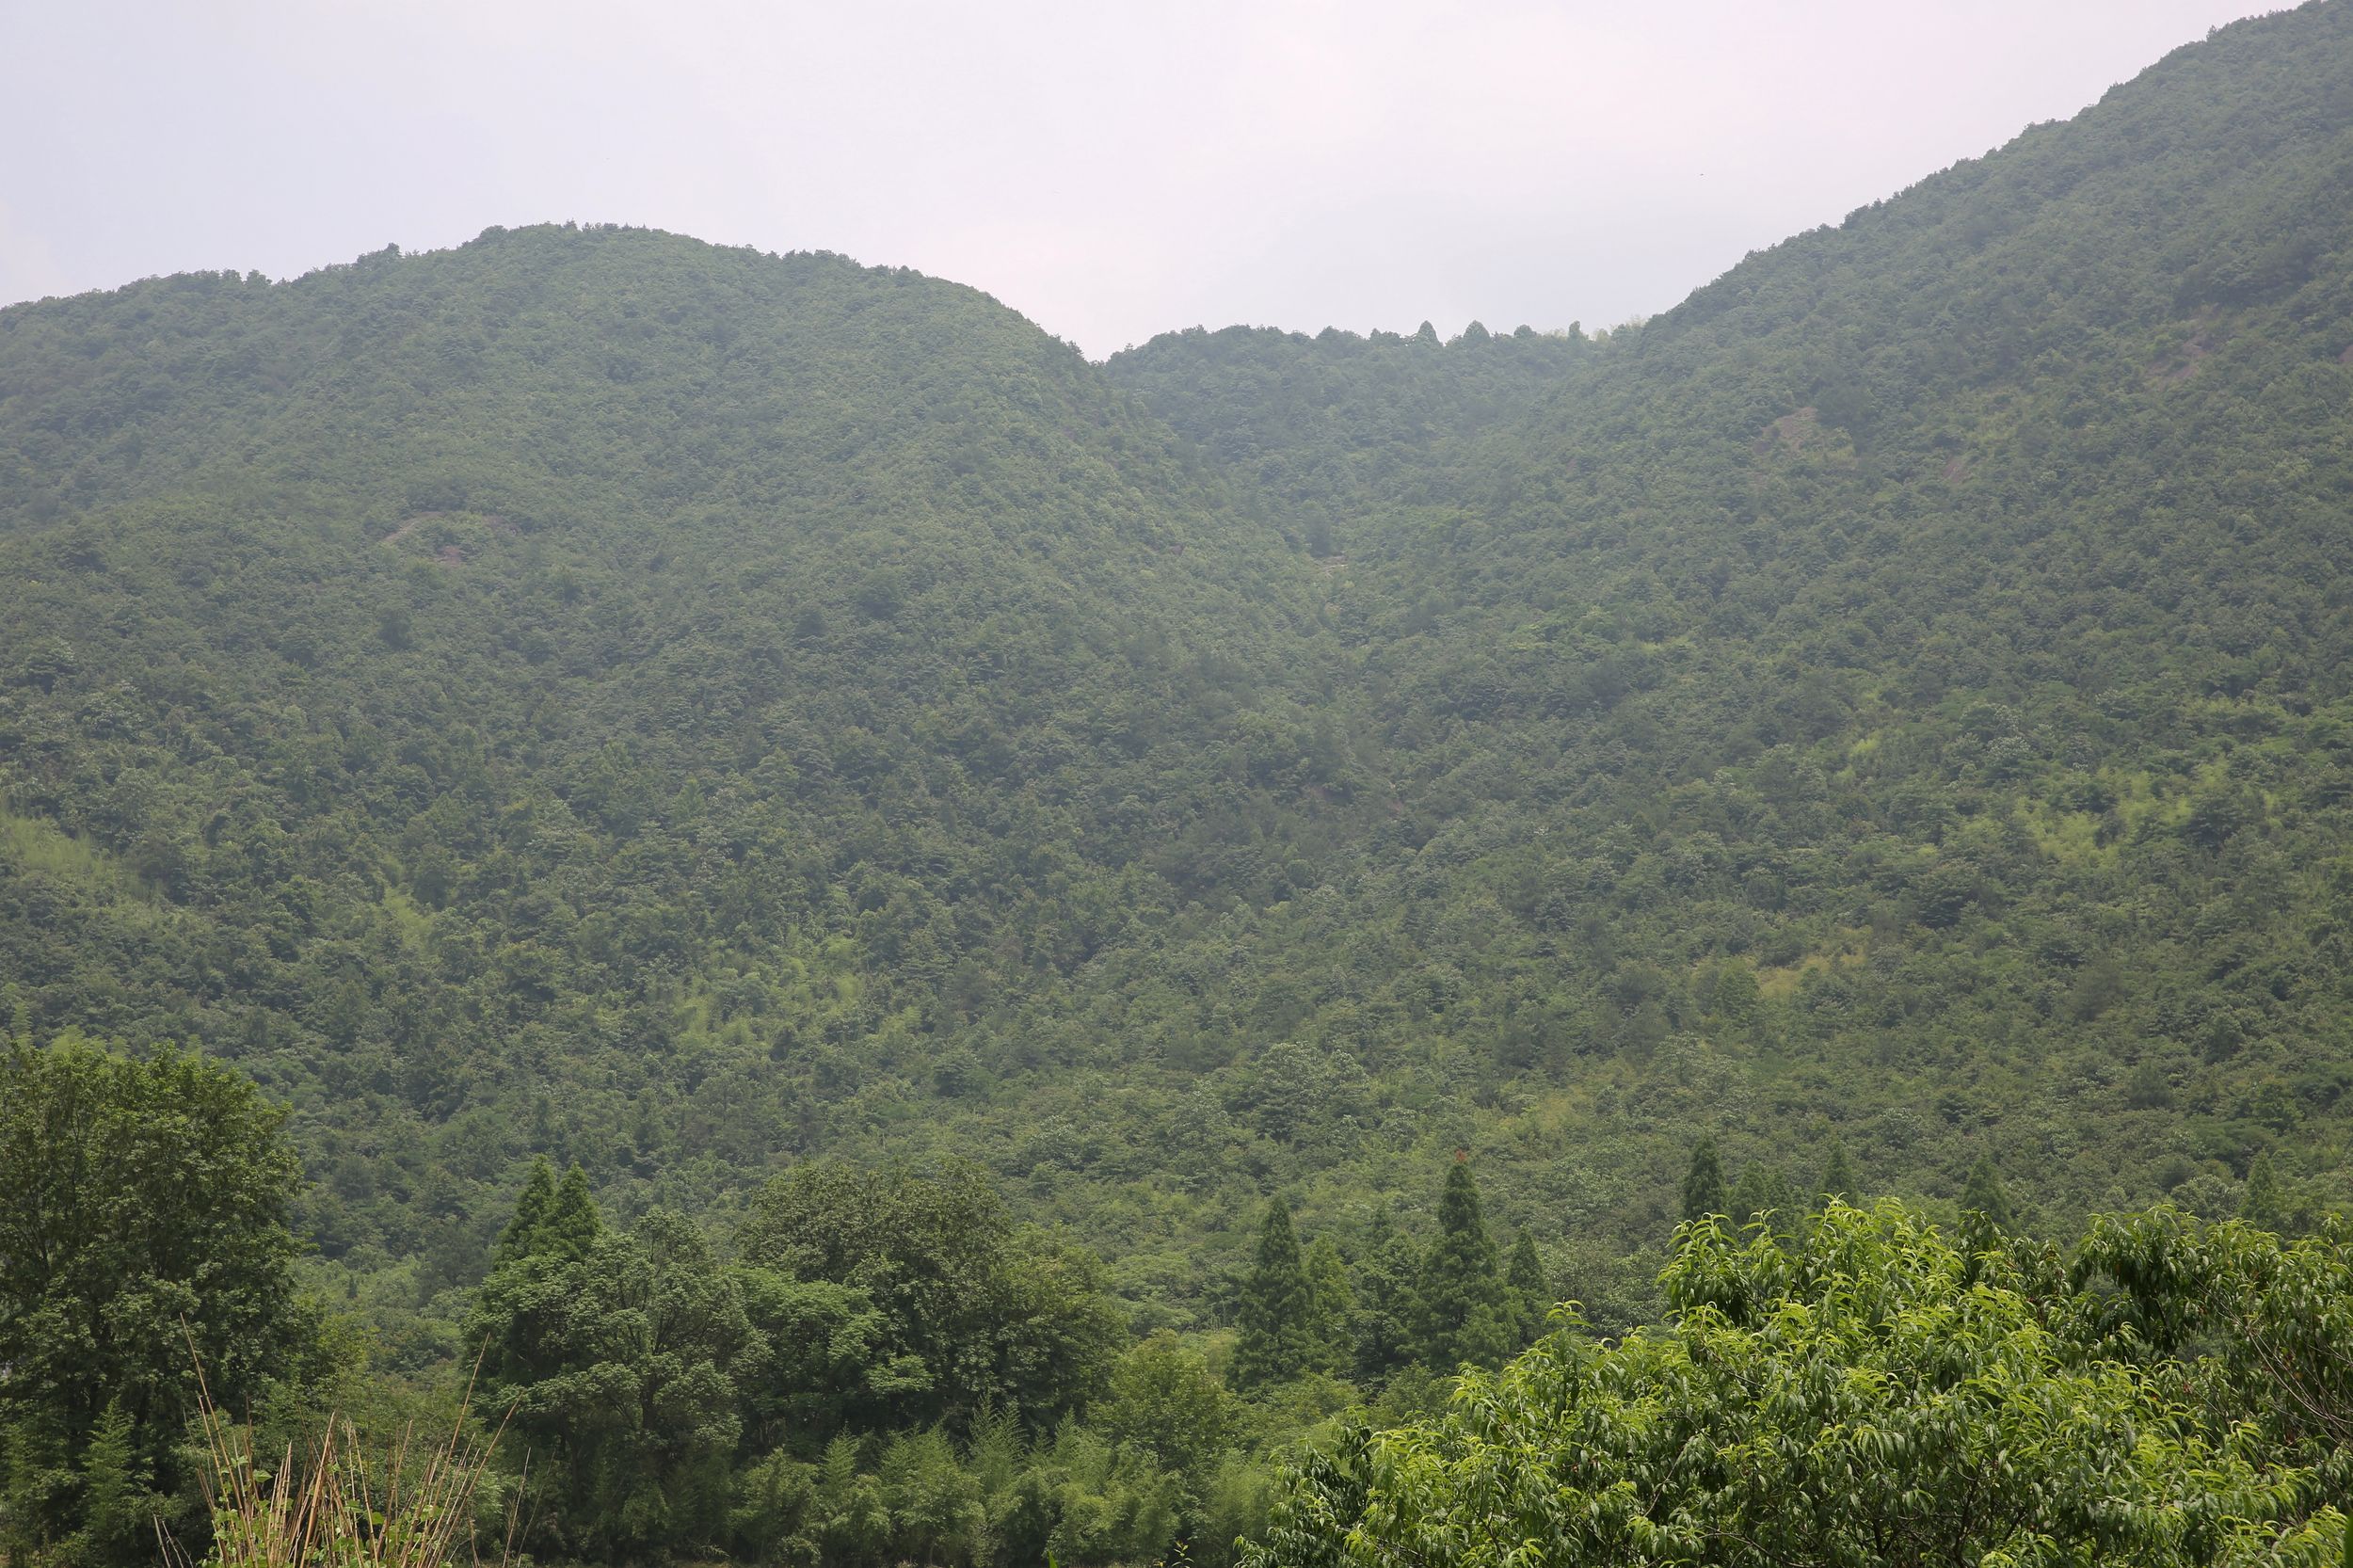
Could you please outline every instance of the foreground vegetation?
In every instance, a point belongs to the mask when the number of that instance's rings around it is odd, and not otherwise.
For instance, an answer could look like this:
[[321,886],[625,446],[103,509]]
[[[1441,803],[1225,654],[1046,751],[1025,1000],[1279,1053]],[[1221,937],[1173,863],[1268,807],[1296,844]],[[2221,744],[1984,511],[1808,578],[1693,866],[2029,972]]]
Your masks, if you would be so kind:
[[1977,1216],[1961,1245],[1891,1201],[1866,1212],[1834,1202],[1794,1240],[1695,1224],[1664,1276],[1670,1320],[1613,1343],[1596,1339],[1572,1307],[1543,1343],[1498,1373],[1468,1376],[1444,1418],[1376,1434],[1355,1427],[1293,1475],[1270,1541],[1244,1556],[1253,1568],[1339,1563],[1541,1564],[2332,1563],[2353,1547],[2341,1512],[2353,1417],[2353,1365],[2341,1337],[2353,1305],[2353,1249],[2341,1230],[2293,1243],[2234,1222],[2206,1227],[2171,1208],[2095,1223],[2074,1255],[2004,1238]]
[[[1255,1264],[1236,1284],[1238,1330],[1205,1341],[1134,1331],[1090,1253],[1007,1217],[994,1183],[971,1165],[862,1171],[833,1160],[807,1161],[770,1180],[731,1231],[714,1236],[660,1208],[623,1228],[607,1222],[581,1169],[535,1164],[459,1328],[471,1362],[440,1378],[402,1379],[362,1323],[300,1288],[286,1216],[300,1188],[281,1113],[228,1068],[174,1053],[136,1060],[72,1037],[42,1047],[19,1035],[0,1058],[0,1186],[21,1197],[0,1210],[0,1544],[10,1561],[109,1567],[150,1560],[156,1521],[189,1544],[215,1534],[239,1561],[379,1512],[332,1490],[440,1500],[413,1528],[429,1544],[461,1496],[519,1550],[559,1560],[629,1562],[724,1552],[749,1563],[1142,1563],[1176,1549],[1214,1564],[1263,1527],[1273,1483],[1266,1458],[1375,1397],[1391,1418],[1423,1407],[1460,1363],[1496,1364],[1532,1339],[1551,1297],[1525,1239],[1507,1256],[1488,1233],[1468,1166],[1447,1173],[1436,1234],[1422,1242],[1391,1230],[1353,1257],[1323,1237],[1303,1247],[1280,1201],[1267,1208]],[[310,1456],[302,1485],[253,1470],[277,1452]],[[497,1448],[487,1480],[469,1461]]]
[[[468,1317],[480,1359],[461,1402],[386,1384],[358,1343],[293,1288],[280,1208],[292,1186],[281,1130],[248,1084],[184,1057],[133,1063],[71,1040],[40,1050],[18,1041],[0,1079],[0,1177],[31,1197],[0,1231],[0,1361],[14,1372],[0,1402],[0,1538],[12,1561],[101,1566],[151,1561],[159,1522],[179,1552],[230,1565],[433,1563],[477,1545],[590,1563],[708,1557],[767,1564],[1290,1563],[2125,1563],[2156,1565],[2336,1561],[2347,1537],[2335,1503],[2353,1470],[2353,1240],[2337,1218],[2303,1239],[2162,1208],[2095,1221],[2070,1249],[2005,1232],[1999,1183],[1984,1179],[1952,1240],[1895,1199],[1860,1209],[1835,1191],[1732,1230],[1713,1148],[1695,1151],[1658,1323],[1612,1340],[1565,1304],[1538,1338],[1542,1285],[1497,1256],[1467,1163],[1449,1169],[1439,1233],[1420,1255],[1300,1247],[1285,1208],[1271,1207],[1221,1366],[1167,1330],[1132,1340],[1086,1256],[1008,1223],[977,1171],[864,1173],[821,1160],[774,1180],[723,1246],[667,1210],[612,1228],[579,1174],[535,1167]],[[158,1365],[145,1317],[161,1301],[178,1305],[184,1345],[226,1347],[207,1382],[194,1358]],[[82,1185],[42,1179],[95,1155],[138,1180]],[[159,1088],[203,1112],[169,1115]]]

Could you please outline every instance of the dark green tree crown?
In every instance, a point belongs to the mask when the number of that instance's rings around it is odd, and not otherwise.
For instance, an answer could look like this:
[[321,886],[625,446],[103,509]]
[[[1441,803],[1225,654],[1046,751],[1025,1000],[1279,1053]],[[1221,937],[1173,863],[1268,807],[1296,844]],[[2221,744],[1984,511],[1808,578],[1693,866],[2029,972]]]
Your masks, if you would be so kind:
[[1729,1212],[1730,1201],[1713,1136],[1703,1136],[1694,1147],[1681,1191],[1681,1216],[1684,1223],[1689,1224]]

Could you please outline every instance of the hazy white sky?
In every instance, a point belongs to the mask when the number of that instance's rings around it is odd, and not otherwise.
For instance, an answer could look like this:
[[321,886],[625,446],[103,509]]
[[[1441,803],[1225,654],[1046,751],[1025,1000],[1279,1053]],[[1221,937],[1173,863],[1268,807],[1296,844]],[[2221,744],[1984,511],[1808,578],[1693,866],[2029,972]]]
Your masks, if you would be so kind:
[[382,247],[443,248],[491,225],[569,218],[646,224],[768,249],[826,248],[977,284],[1097,357],[1168,328],[1247,322],[1303,328],[1606,324],[1664,308],[1745,254],[2007,140],[2029,121],[2069,116],[2175,46],[2267,5],[2228,0],[1685,0],[1680,3],[1405,4],[1384,0],[1039,4],[752,3],[748,0],[0,0],[0,303],[116,284],[156,272],[225,267],[286,277]]

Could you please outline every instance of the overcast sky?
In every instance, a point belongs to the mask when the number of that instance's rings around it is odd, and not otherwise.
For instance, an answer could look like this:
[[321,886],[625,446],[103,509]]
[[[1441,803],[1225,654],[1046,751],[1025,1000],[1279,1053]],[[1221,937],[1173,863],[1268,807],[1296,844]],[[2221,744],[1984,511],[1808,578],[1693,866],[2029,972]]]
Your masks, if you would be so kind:
[[562,0],[0,0],[0,303],[118,284],[156,272],[226,267],[286,277],[384,247],[445,248],[490,225],[568,219],[641,223],[766,249],[825,248],[974,283],[1097,357],[1172,327],[1251,322],[1300,328],[1604,325],[1662,309],[1755,249],[2002,143],[2029,122],[2071,115],[2171,48],[2264,6],[2234,0],[1711,0],[1449,5],[1369,0],[1045,4]]

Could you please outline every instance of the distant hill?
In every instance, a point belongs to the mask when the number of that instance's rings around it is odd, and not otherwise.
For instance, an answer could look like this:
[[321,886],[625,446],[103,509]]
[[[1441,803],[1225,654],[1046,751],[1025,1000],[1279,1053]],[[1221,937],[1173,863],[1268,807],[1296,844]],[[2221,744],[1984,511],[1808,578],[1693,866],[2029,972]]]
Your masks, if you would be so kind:
[[177,279],[0,313],[0,448],[16,456],[0,552],[10,631],[1,723],[11,850],[0,888],[0,964],[41,1025],[202,1040],[302,1104],[328,1187],[316,1220],[328,1247],[414,1256],[438,1210],[459,1272],[492,1216],[472,1194],[538,1144],[581,1156],[609,1183],[661,1179],[703,1202],[819,1139],[833,1106],[880,1085],[911,1108],[937,1092],[935,1052],[1010,994],[1059,984],[1096,951],[1199,896],[1270,898],[1332,809],[1254,773],[1253,746],[1292,767],[1316,732],[1311,568],[1235,514],[1222,481],[1070,350],[971,290],[824,257],[765,258],[651,233],[547,229],[493,234],[446,255],[373,258],[278,287],[230,277]]
[[532,1152],[580,1160],[621,1213],[663,1198],[716,1218],[774,1166],[820,1148],[872,1159],[968,1152],[1104,1251],[1144,1323],[1212,1321],[1264,1192],[1344,1240],[1393,1193],[1415,1224],[1451,1149],[1474,1151],[1493,1206],[1607,1321],[1641,1312],[1691,1141],[1717,1135],[1748,1206],[1803,1202],[1835,1145],[1870,1188],[1946,1202],[1988,1153],[2040,1226],[2164,1193],[2221,1212],[2264,1148],[2308,1207],[2345,1203],[2353,967],[2353,13],[2333,3],[2235,25],[2176,53],[2087,112],[1746,262],[1661,317],[1599,336],[1174,333],[1096,367],[973,291],[826,256],[765,257],[643,232],[537,228],[274,284],[202,276],[0,311],[0,968],[38,1028],[200,1040],[299,1106],[320,1242],[390,1303],[429,1303],[472,1277]]
[[[1393,931],[1390,962],[1417,961],[1459,1083],[1495,1108],[1458,1123],[1465,1141],[1516,1163],[1521,1199],[1571,1232],[1666,1221],[1673,1162],[1697,1131],[1729,1128],[1766,1192],[1772,1165],[1801,1194],[1838,1141],[1881,1182],[1947,1195],[1979,1147],[2033,1182],[2047,1224],[2163,1192],[2222,1209],[2255,1150],[2276,1144],[2313,1178],[2313,1202],[2342,1203],[2352,883],[2345,552],[2353,479],[2353,11],[2313,5],[2185,47],[2087,112],[1747,262],[1660,318],[1610,337],[1515,415],[1479,422],[1388,507],[1350,510],[1331,601],[1401,805],[1401,852],[1375,863],[1313,952],[1281,939],[1281,985],[1332,992],[1354,945]],[[1157,339],[1112,368],[1213,452],[1288,408],[1169,396],[1164,384],[1285,387],[1318,374],[1326,347],[1232,335]],[[1423,351],[1422,363],[1475,365],[1500,344]],[[1345,458],[1337,443],[1285,461],[1286,473]]]

